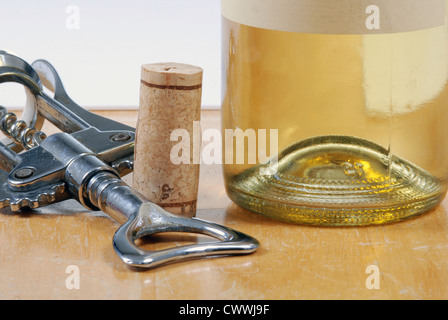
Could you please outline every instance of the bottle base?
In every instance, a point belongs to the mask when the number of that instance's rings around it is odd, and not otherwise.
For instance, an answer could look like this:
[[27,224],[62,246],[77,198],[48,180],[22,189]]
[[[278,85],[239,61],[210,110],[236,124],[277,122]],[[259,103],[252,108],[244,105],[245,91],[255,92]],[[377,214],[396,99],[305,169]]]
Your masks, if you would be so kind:
[[301,207],[274,201],[269,201],[249,195],[241,194],[230,189],[228,194],[232,201],[243,208],[270,218],[290,223],[309,225],[332,227],[347,227],[381,225],[397,222],[420,215],[435,207],[440,203],[442,199],[432,199],[428,201],[423,201],[393,208],[367,208],[345,209],[347,208],[336,209]]
[[433,208],[443,200],[446,190],[438,179],[426,171],[404,160],[390,154],[388,150],[372,142],[352,137],[340,136],[325,136],[305,140],[289,147],[279,155],[278,163],[255,166],[232,178],[227,181],[227,192],[232,201],[244,208],[266,216],[288,222],[324,226],[359,226],[385,224],[395,222],[421,214]]

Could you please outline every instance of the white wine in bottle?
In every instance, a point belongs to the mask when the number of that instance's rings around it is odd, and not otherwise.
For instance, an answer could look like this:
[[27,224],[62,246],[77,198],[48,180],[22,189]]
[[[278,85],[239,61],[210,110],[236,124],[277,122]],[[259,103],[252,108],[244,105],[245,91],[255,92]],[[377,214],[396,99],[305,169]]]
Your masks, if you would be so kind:
[[[274,218],[290,222],[334,226],[368,225],[394,222],[426,212],[440,203],[446,195],[448,174],[448,32],[446,21],[447,0],[337,0],[222,0],[223,28],[223,93],[222,120],[223,130],[241,130],[245,133],[268,131],[268,140],[255,141],[256,148],[251,147],[251,135],[245,134],[244,161],[238,161],[235,149],[224,143],[224,173],[227,193],[234,202],[247,209]],[[261,160],[261,155],[277,156],[267,164]],[[247,161],[255,151],[257,162]],[[269,138],[271,130],[278,132]]]

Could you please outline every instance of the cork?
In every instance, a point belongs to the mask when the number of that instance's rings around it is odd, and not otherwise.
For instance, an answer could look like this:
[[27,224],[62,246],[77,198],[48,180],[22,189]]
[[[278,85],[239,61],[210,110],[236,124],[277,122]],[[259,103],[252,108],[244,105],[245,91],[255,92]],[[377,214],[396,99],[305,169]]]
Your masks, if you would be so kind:
[[199,156],[201,139],[198,125],[200,120],[203,70],[197,66],[175,63],[143,64],[141,73],[140,96],[140,102],[136,136],[133,182],[133,187],[150,200],[173,214],[189,217],[194,217],[196,213],[200,170],[199,165]]

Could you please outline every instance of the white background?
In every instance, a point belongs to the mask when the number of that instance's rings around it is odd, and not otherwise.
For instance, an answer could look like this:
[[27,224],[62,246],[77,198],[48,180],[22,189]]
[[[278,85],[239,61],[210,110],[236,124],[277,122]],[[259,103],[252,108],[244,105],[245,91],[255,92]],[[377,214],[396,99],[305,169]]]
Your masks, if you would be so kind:
[[[204,107],[218,108],[221,102],[221,20],[219,0],[43,0],[36,1],[26,0],[10,1],[0,0],[0,49],[12,51],[30,63],[38,59],[45,59],[54,65],[58,71],[70,96],[80,105],[87,108],[138,108],[141,64],[167,62],[178,62],[196,65],[204,68],[203,101]],[[9,107],[17,107],[24,103],[23,88],[17,85],[3,84],[0,87],[0,104]],[[73,29],[73,11],[66,11],[72,5],[79,8],[79,29]]]

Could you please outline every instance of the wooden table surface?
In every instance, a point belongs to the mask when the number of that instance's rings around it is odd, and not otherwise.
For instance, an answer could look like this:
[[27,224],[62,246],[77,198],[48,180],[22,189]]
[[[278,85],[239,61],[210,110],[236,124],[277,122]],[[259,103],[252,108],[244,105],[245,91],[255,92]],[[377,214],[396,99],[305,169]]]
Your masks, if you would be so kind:
[[[191,300],[214,299],[283,299],[448,299],[448,199],[436,209],[420,217],[391,225],[355,228],[323,228],[292,225],[270,220],[242,209],[230,202],[224,191],[220,165],[203,165],[201,169],[198,217],[229,226],[256,237],[261,243],[260,249],[252,255],[212,259],[197,260],[170,265],[154,270],[136,271],[123,264],[112,249],[112,237],[119,225],[101,213],[91,213],[72,200],[23,214],[2,210],[0,216],[0,299],[184,299]],[[174,236],[170,235],[147,241],[141,245],[147,249],[159,249],[163,247],[202,241],[201,236],[191,235]],[[135,111],[110,111],[98,113],[134,126],[138,115]],[[219,127],[219,113],[215,111],[203,111],[203,127]],[[79,270],[79,288],[72,281]],[[45,130],[51,133],[54,129],[46,124]]]

